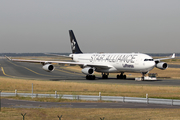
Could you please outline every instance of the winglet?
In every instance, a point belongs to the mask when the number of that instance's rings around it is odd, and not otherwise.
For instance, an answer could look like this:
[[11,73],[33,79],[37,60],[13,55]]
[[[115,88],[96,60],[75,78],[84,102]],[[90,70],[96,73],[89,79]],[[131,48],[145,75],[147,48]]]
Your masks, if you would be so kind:
[[173,56],[172,54],[171,58],[175,58],[175,53],[173,53]]
[[5,55],[6,58],[11,61],[12,59],[9,57],[8,57]]

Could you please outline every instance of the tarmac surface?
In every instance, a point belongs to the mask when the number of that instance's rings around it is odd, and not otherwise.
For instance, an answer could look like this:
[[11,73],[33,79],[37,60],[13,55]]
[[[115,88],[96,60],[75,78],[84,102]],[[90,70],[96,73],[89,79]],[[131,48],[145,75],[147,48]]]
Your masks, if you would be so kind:
[[[180,80],[171,80],[173,79],[166,80],[160,79],[156,81],[136,81],[132,78],[124,80],[119,80],[114,77],[114,78],[105,79],[101,79],[101,76],[97,77],[96,80],[86,80],[85,76],[81,73],[65,69],[64,67],[58,66],[56,68],[53,72],[47,72],[42,69],[42,65],[40,64],[27,63],[19,62],[13,62],[3,58],[1,58],[0,61],[0,68],[1,66],[0,72],[0,76],[13,77],[17,78],[34,79],[46,80],[55,81],[69,80],[69,81],[92,82],[106,83],[117,84],[139,84],[158,85],[179,86],[180,84]],[[61,107],[82,108],[179,108],[180,106],[161,105],[153,104],[130,103],[79,103],[65,103],[45,102],[26,101],[18,100],[2,99],[2,107],[12,107],[19,108],[17,107],[24,108],[40,108],[57,107]]]
[[2,103],[1,105],[2,107],[13,108],[180,108],[180,106],[163,105],[155,104],[150,104],[136,103],[132,103],[114,102],[110,102],[104,103],[106,102],[101,103],[95,102],[78,103],[62,102],[47,102],[29,101],[21,100],[5,99],[1,99]]

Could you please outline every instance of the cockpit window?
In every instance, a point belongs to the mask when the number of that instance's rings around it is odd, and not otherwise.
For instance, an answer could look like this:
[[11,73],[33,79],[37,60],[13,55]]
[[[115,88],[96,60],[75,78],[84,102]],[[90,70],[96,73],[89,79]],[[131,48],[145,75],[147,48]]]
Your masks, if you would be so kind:
[[144,61],[155,61],[152,59],[144,59]]

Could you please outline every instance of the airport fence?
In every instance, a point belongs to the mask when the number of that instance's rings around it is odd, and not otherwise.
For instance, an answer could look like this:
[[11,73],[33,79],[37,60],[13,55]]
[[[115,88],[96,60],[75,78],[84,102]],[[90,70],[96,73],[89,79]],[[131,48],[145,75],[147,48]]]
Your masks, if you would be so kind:
[[2,97],[16,96],[23,97],[42,98],[53,98],[62,99],[79,100],[96,101],[100,101],[98,100],[104,101],[121,102],[127,102],[138,103],[153,104],[157,104],[174,105],[180,105],[180,100],[174,99],[164,99],[152,98],[148,98],[148,95],[146,95],[146,98],[134,97],[115,96],[101,96],[101,94],[100,92],[98,96],[86,95],[67,95],[57,94],[56,90],[55,93],[56,94],[42,94],[26,93],[17,93],[15,90],[15,93],[11,93],[3,92],[1,94]]

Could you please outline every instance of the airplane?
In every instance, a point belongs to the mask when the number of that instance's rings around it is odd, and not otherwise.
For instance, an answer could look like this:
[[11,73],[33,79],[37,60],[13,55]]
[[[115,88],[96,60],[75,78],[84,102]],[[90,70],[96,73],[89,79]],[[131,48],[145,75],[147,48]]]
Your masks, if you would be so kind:
[[95,71],[101,73],[102,75],[102,79],[108,79],[109,72],[110,73],[117,73],[117,79],[126,79],[126,75],[123,73],[127,72],[136,73],[141,73],[142,75],[142,79],[143,79],[145,75],[155,67],[160,69],[163,70],[167,69],[168,67],[167,63],[163,62],[160,61],[162,60],[171,59],[175,58],[175,53],[171,56],[167,58],[154,59],[150,56],[146,54],[140,53],[83,53],[80,48],[77,41],[75,36],[72,30],[69,30],[72,54],[68,55],[70,56],[58,55],[58,56],[71,58],[73,60],[72,62],[64,61],[55,61],[35,60],[14,59],[10,59],[12,58],[6,56],[6,58],[12,61],[21,62],[40,63],[44,66],[42,67],[45,71],[49,72],[53,71],[55,68],[53,64],[54,63],[61,65],[61,64],[76,65],[80,66],[82,69],[82,73],[86,75],[86,79],[89,80],[93,80],[97,78],[94,74]]

